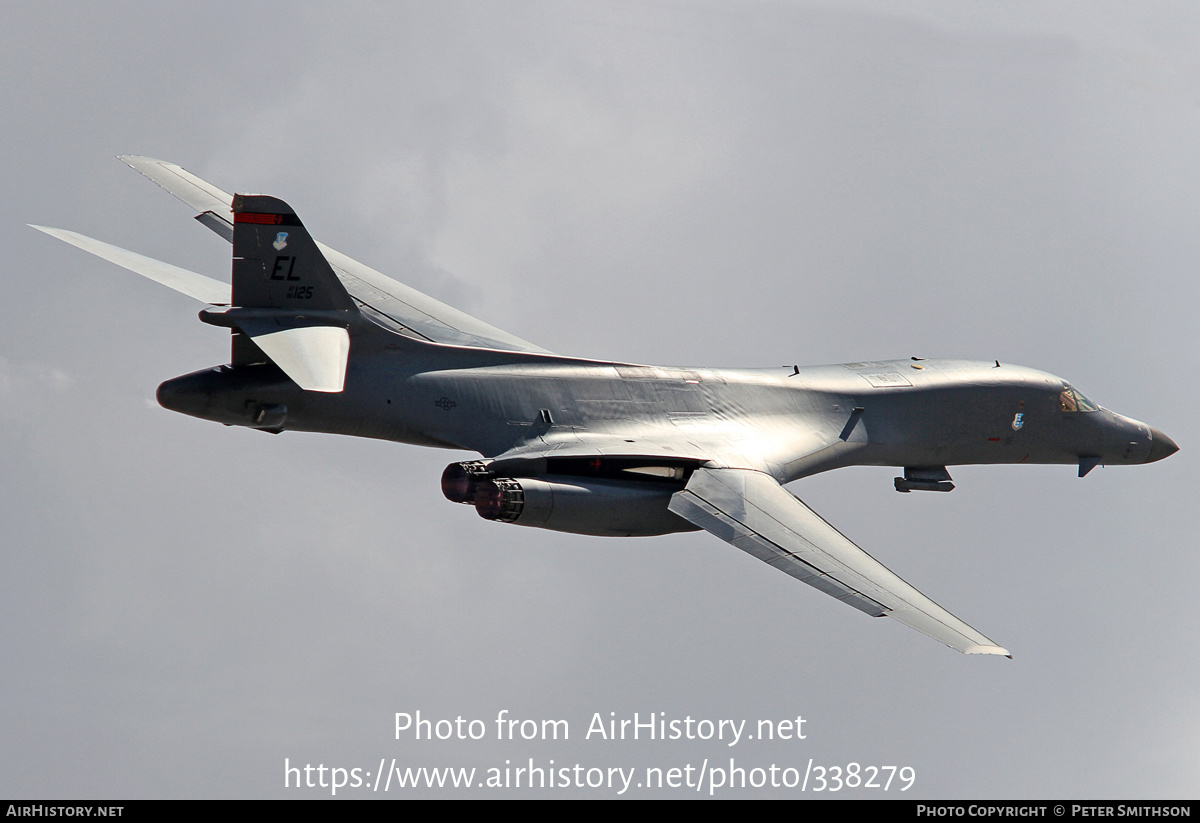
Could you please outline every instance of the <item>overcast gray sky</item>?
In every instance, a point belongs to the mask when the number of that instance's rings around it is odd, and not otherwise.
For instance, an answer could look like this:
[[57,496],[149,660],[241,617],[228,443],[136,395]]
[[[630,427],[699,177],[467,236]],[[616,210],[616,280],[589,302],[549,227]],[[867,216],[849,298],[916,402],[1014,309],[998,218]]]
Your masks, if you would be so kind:
[[[174,3],[7,3],[0,6],[3,301],[0,329],[0,795],[37,797],[306,797],[329,790],[284,789],[284,766],[456,766],[683,767],[688,764],[912,766],[914,788],[841,793],[869,797],[1196,797],[1200,743],[1194,426],[1197,281],[1200,259],[1200,9],[1191,3],[946,2],[622,2]],[[274,437],[170,414],[153,401],[159,381],[226,360],[228,336],[197,321],[191,301],[25,228],[27,222],[70,228],[216,277],[227,277],[230,247],[191,220],[188,209],[113,158],[127,152],[169,159],[226,189],[283,196],[321,240],[411,285],[559,353],[663,364],[751,367],[922,356],[999,359],[1060,373],[1101,404],[1158,426],[1181,444],[1180,454],[1153,466],[1097,470],[1081,481],[1070,467],[961,467],[953,495],[896,495],[890,469],[850,469],[802,480],[790,489],[905,579],[1015,653],[1014,661],[961,656],[889,620],[870,620],[704,534],[608,541],[493,524],[441,498],[438,474],[458,453],[297,432]],[[747,720],[805,717],[803,741],[607,741],[583,738],[593,715]],[[486,741],[394,739],[395,712],[488,721]],[[492,721],[502,709],[515,718],[568,720],[570,741],[496,741]],[[532,796],[614,796],[612,789],[531,791]],[[797,796],[793,789],[721,792],[721,796]],[[695,796],[693,791],[632,789],[632,796]]]

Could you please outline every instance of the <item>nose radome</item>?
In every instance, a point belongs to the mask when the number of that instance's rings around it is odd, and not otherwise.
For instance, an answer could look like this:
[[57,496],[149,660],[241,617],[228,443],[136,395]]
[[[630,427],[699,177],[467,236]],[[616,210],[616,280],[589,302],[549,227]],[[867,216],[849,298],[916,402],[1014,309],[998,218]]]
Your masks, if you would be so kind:
[[1153,462],[1164,459],[1178,451],[1178,446],[1173,440],[1155,427],[1150,427],[1152,438],[1151,448],[1146,462]]

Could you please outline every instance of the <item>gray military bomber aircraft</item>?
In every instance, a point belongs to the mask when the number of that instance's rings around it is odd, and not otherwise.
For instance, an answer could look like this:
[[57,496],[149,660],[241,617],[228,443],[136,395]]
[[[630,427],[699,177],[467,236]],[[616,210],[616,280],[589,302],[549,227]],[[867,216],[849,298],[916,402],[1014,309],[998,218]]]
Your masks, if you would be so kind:
[[904,582],[782,487],[786,482],[854,464],[901,467],[894,486],[900,491],[951,491],[950,464],[1077,464],[1080,478],[1096,466],[1159,461],[1178,450],[1171,438],[1146,424],[1099,407],[1064,380],[1042,371],[994,362],[919,359],[749,370],[659,367],[558,356],[441,303],[313,240],[289,205],[271,196],[228,194],[173,164],[143,157],[120,158],[198,212],[195,218],[233,244],[232,285],[62,229],[35,228],[210,305],[199,313],[201,321],[233,332],[230,363],[163,382],[156,395],[165,408],[217,422],[269,431],[317,431],[477,452],[485,459],[452,463],[441,476],[446,498],[473,507],[485,519],[587,535],[639,536],[703,530],[871,616],[889,616],[963,653],[1009,655],[1004,649]]

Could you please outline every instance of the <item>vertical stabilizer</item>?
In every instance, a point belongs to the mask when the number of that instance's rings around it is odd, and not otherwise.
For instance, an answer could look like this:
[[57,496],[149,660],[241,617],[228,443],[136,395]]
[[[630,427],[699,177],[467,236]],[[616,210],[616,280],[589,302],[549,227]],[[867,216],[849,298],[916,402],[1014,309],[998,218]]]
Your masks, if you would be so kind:
[[261,195],[235,195],[232,202],[233,226],[232,309],[217,315],[204,314],[202,320],[233,328],[232,365],[248,365],[270,359],[304,390],[323,392],[343,391],[351,340],[348,330],[359,316],[357,306],[293,210],[280,199]]
[[293,210],[280,199],[262,195],[235,195],[233,199],[234,232],[233,237],[232,303],[235,307],[304,310],[339,310],[356,311],[355,304]]

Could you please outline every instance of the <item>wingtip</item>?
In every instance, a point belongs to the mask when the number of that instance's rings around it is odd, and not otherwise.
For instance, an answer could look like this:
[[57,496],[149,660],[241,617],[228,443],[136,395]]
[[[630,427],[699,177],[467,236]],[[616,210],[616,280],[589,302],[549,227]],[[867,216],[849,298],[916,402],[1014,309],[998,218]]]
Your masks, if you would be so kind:
[[964,654],[981,654],[1005,656],[1009,659],[1013,658],[1012,654],[1006,649],[997,645],[974,645],[962,649]]
[[128,166],[141,173],[145,167],[157,164],[162,164],[164,161],[151,157],[138,155],[117,155],[117,158]]
[[50,236],[63,241],[69,244],[79,246],[79,239],[90,240],[91,239],[77,233],[64,229],[33,224],[26,224],[30,227]]

